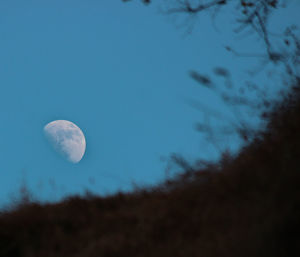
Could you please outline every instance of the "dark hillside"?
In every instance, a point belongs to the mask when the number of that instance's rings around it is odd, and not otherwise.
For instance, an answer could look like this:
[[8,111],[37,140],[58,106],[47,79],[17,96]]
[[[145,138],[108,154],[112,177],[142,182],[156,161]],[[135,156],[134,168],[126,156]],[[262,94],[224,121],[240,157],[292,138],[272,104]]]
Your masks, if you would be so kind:
[[234,159],[224,158],[219,164],[199,170],[193,175],[193,179],[176,181],[151,189],[128,194],[118,194],[105,198],[91,196],[84,198],[75,197],[56,204],[24,204],[13,210],[0,214],[0,257],[53,257],[63,256],[108,257],[129,256],[182,257],[287,257],[300,256],[300,94],[297,86],[269,116],[269,124],[267,130],[261,134]]

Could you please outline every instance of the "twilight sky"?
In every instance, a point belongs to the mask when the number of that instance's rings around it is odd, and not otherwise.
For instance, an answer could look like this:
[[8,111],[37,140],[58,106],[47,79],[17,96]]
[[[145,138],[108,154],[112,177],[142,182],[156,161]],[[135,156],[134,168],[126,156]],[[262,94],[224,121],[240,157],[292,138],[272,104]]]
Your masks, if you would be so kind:
[[[215,66],[228,67],[233,73],[234,81],[239,84],[246,79],[246,68],[255,63],[252,59],[235,58],[223,49],[226,44],[259,50],[261,45],[253,45],[256,40],[243,41],[242,36],[227,32],[231,30],[235,20],[228,19],[229,15],[221,15],[214,29],[210,18],[199,18],[191,34],[187,35],[187,27],[177,26],[185,22],[159,13],[157,4],[145,6],[137,1],[126,3],[108,0],[1,0],[0,5],[0,130],[1,134],[0,171],[0,205],[7,203],[17,194],[21,183],[24,179],[36,198],[42,200],[58,200],[67,195],[81,193],[86,189],[103,194],[132,188],[132,183],[143,185],[154,184],[164,179],[166,163],[161,160],[173,153],[181,153],[190,160],[197,158],[215,158],[218,153],[215,147],[207,142],[201,134],[195,131],[194,124],[203,119],[203,114],[186,103],[186,99],[196,99],[209,108],[219,111],[229,118],[235,119],[229,109],[209,90],[200,86],[187,75],[191,69],[210,74]],[[86,137],[86,154],[78,164],[68,162],[55,152],[44,137],[43,126],[56,119],[70,120],[81,128]],[[281,20],[296,21],[300,8],[299,1],[294,1],[291,8],[281,12],[273,21],[273,28],[280,29]],[[222,140],[222,147],[236,146],[236,140]],[[265,83],[262,76],[260,82]]]

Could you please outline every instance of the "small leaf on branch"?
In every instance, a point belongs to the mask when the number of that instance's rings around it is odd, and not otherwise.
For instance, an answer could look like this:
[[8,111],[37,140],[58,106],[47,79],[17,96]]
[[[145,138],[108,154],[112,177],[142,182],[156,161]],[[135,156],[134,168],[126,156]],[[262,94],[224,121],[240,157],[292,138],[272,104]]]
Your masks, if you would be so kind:
[[200,74],[199,73],[195,71],[191,71],[190,74],[190,75],[194,80],[207,87],[211,88],[213,85],[212,81],[211,80],[208,76]]

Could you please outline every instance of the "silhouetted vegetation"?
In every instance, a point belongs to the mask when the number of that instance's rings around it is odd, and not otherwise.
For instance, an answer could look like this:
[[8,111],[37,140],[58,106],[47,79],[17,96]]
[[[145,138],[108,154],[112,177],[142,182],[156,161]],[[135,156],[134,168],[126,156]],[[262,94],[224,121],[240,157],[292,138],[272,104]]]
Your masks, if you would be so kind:
[[[258,70],[248,71],[251,79],[245,79],[245,82],[239,81],[237,86],[233,81],[230,70],[233,67],[220,67],[218,66],[213,69],[213,77],[193,69],[189,74],[191,78],[201,85],[212,90],[231,110],[236,119],[235,123],[225,118],[216,110],[210,110],[201,104],[201,97],[198,101],[193,100],[188,103],[199,110],[205,115],[205,123],[198,122],[196,128],[199,132],[206,134],[209,142],[216,144],[217,138],[220,134],[223,138],[225,134],[238,135],[242,142],[248,143],[254,138],[257,132],[264,129],[265,124],[263,118],[260,126],[255,126],[249,122],[249,118],[254,116],[259,117],[264,113],[272,109],[278,102],[269,96],[270,91],[274,89],[274,85],[279,79],[281,87],[280,95],[285,90],[289,90],[286,85],[296,84],[299,79],[300,49],[300,39],[298,33],[298,27],[294,24],[287,24],[282,18],[283,30],[274,32],[270,27],[272,15],[293,2],[289,0],[208,0],[203,1],[197,0],[164,0],[165,5],[162,9],[165,15],[175,15],[186,20],[182,23],[190,30],[194,27],[199,16],[206,14],[210,15],[213,21],[217,20],[219,15],[227,12],[230,16],[230,20],[236,22],[230,27],[234,33],[247,35],[247,40],[243,41],[239,38],[240,44],[236,47],[225,45],[225,50],[231,53],[233,57],[250,58],[257,60],[259,64],[259,71],[264,70],[268,64],[268,68],[269,88],[263,88],[255,82],[254,78]],[[223,124],[220,128],[210,124],[209,118],[226,121],[228,125]],[[258,42],[263,43],[259,52],[250,46]],[[215,82],[218,77],[223,79],[223,85],[220,86]],[[273,74],[281,74],[280,78],[272,79]],[[221,23],[221,29],[227,25]],[[205,22],[202,26],[206,27],[208,26]],[[251,42],[251,45],[246,43]]]
[[[271,11],[276,9],[282,1],[263,0],[259,1],[242,1],[235,1],[245,19],[241,19],[241,27],[252,26],[263,39],[268,59],[275,64],[281,63],[293,86],[285,90],[279,102],[271,102],[264,98],[254,102],[243,96],[243,90],[248,88],[240,88],[241,95],[235,97],[223,91],[220,95],[228,105],[237,106],[245,105],[261,110],[260,114],[266,125],[263,129],[253,131],[242,121],[235,129],[246,143],[236,156],[224,151],[222,158],[216,162],[206,162],[202,161],[192,165],[179,155],[172,155],[172,161],[181,167],[183,172],[159,185],[148,188],[141,188],[130,193],[117,193],[111,196],[103,197],[87,193],[85,197],[74,196],[55,204],[37,203],[30,200],[31,194],[23,187],[24,196],[21,202],[9,209],[2,211],[0,215],[0,257],[55,257],[59,256],[70,257],[114,257],[123,256],[158,257],[162,256],[183,257],[295,257],[300,255],[300,89],[300,80],[295,70],[299,63],[299,39],[295,36],[293,28],[288,28],[282,42],[288,47],[294,47],[290,52],[277,52],[271,43],[265,26]],[[167,12],[172,13],[182,12],[191,15],[213,8],[221,9],[234,1],[217,0],[193,5],[188,1],[176,1],[177,5]],[[191,71],[190,76],[199,83],[213,90],[217,90],[213,78],[196,71]],[[230,72],[222,67],[216,67],[213,71],[215,75],[226,79],[225,84],[227,89],[231,89]],[[208,125],[198,123],[197,130],[209,133],[211,129]],[[252,84],[248,86],[260,92],[259,88]],[[237,54],[238,52],[228,47],[227,50]],[[196,108],[198,103],[193,103]]]
[[285,257],[299,256],[300,237],[298,232],[300,228],[300,147],[300,93],[299,84],[270,112],[264,116],[268,119],[267,129],[256,136],[252,143],[245,147],[235,158],[226,153],[218,163],[204,165],[200,168],[194,168],[165,183],[154,188],[142,189],[128,194],[120,193],[105,198],[89,194],[85,197],[72,197],[56,204],[40,204],[27,201],[12,210],[2,212],[0,218],[0,256],[33,256],[43,257],[58,256],[83,256],[87,257],[110,256],[180,256],[215,257],[226,256],[235,257],[246,256]]

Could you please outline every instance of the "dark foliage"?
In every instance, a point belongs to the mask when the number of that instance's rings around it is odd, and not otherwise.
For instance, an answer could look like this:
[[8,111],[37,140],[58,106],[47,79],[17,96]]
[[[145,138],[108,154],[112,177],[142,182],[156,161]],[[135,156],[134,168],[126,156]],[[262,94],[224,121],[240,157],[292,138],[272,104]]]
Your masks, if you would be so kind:
[[225,154],[220,162],[204,166],[198,169],[187,167],[186,172],[174,179],[154,188],[144,189],[128,194],[120,193],[106,198],[95,196],[73,197],[56,204],[40,204],[27,202],[12,210],[0,214],[0,256],[7,257],[39,257],[76,256],[92,257],[143,256],[220,257],[224,256],[233,257],[291,257],[300,255],[300,218],[300,132],[300,95],[298,86],[293,89],[274,110],[264,116],[269,120],[267,130],[259,135],[235,157]]
[[[150,4],[151,0],[140,0],[145,4]],[[121,0],[124,2],[128,2],[132,0],[130,0]]]
[[[300,256],[300,162],[300,81],[279,104],[272,104],[272,111],[263,113],[262,117],[267,120],[267,129],[251,136],[251,141],[234,157],[226,152],[218,163],[202,163],[201,167],[194,167],[179,156],[173,156],[173,160],[185,171],[173,179],[153,188],[143,188],[131,193],[121,193],[108,197],[89,195],[85,197],[75,196],[55,204],[43,204],[31,202],[29,193],[24,188],[25,196],[19,205],[0,214],[0,257],[55,257],[59,256],[86,257],[151,256],[194,257],[287,257]],[[285,1],[261,0],[257,1],[228,1],[221,0],[201,1],[177,0],[177,6],[169,10],[170,14],[180,12],[192,15],[213,8],[221,9],[234,2],[241,11],[242,18],[238,20],[240,24],[239,30],[250,25],[260,36],[265,44],[268,59],[274,63],[282,62],[288,75],[298,79],[291,69],[299,64],[299,40],[295,35],[292,28],[287,28],[283,43],[288,47],[294,46],[290,54],[283,54],[276,52],[270,40],[266,27],[270,13]],[[214,89],[213,79],[193,70],[190,74],[193,79],[207,87]],[[237,105],[250,105],[245,98],[222,95],[228,104]],[[225,78],[230,89],[230,72],[221,67],[214,68],[215,75]],[[249,137],[249,128],[239,125],[241,136]],[[201,123],[197,129],[207,130]],[[240,54],[228,47],[227,50]]]
[[[275,74],[282,74],[280,85],[288,85],[296,83],[299,79],[300,49],[300,39],[297,26],[293,24],[285,24],[285,29],[274,34],[270,29],[270,24],[271,16],[280,9],[285,8],[291,1],[285,0],[202,0],[164,0],[167,4],[163,12],[167,15],[176,15],[181,17],[186,17],[188,21],[192,23],[200,16],[209,13],[214,21],[218,14],[230,11],[235,21],[233,31],[238,34],[245,31],[248,37],[255,35],[255,42],[262,42],[263,45],[261,53],[256,53],[251,49],[247,48],[246,52],[240,52],[240,47],[243,48],[243,42],[237,47],[225,46],[225,49],[233,55],[242,58],[253,58],[257,60],[261,63],[260,70],[264,70],[267,64],[272,68],[265,73],[269,77],[270,87],[278,82],[278,77],[272,81],[271,77]],[[209,109],[205,105],[201,104],[201,98],[199,100],[189,99],[188,104],[202,112],[205,121],[196,123],[196,130],[204,134],[209,143],[213,143],[217,149],[221,149],[219,142],[219,138],[224,138],[224,135],[231,136],[238,136],[241,142],[248,143],[252,141],[259,130],[263,130],[265,125],[263,115],[277,104],[277,100],[269,96],[270,88],[263,88],[254,81],[254,77],[259,71],[248,71],[251,78],[244,81],[239,81],[238,88],[232,79],[230,69],[218,66],[213,69],[213,76],[194,70],[189,72],[190,77],[199,84],[213,91],[229,108],[235,118],[234,122],[230,119],[226,118],[220,112]],[[217,121],[223,120],[223,124],[220,128],[210,124],[211,118]],[[259,125],[252,123],[250,118],[263,116]],[[281,86],[282,91],[289,89],[285,86]],[[221,78],[223,82],[222,85],[216,80]],[[226,27],[223,23],[221,26]],[[185,25],[189,24],[184,22]]]

